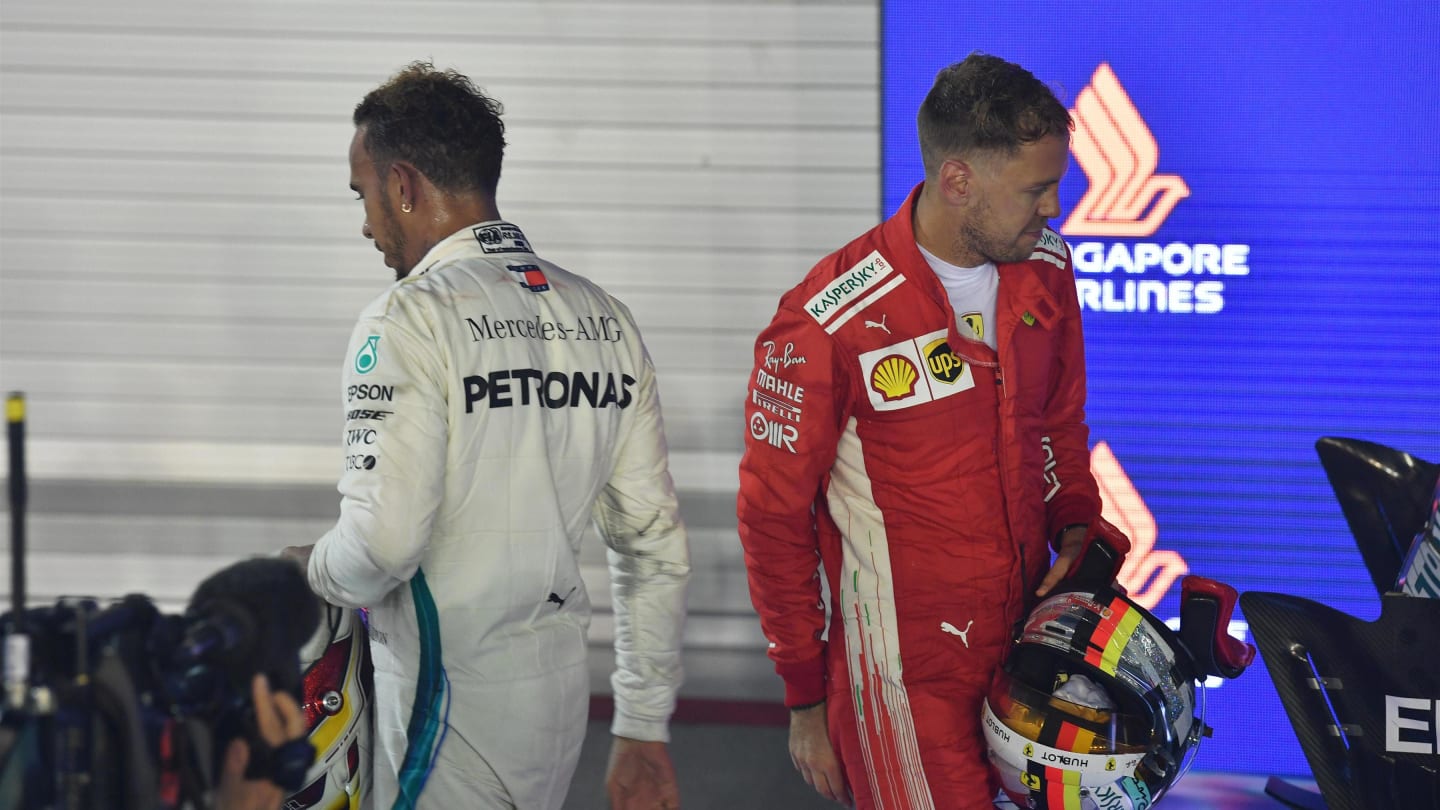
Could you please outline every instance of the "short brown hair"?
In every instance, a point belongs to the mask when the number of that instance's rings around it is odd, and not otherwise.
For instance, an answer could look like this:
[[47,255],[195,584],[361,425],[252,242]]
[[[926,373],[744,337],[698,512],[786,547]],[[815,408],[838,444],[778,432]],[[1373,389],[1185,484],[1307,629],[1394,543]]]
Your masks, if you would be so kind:
[[995,56],[974,52],[962,61],[941,70],[920,108],[917,119],[920,147],[927,176],[932,176],[945,159],[978,151],[990,151],[1012,154],[1022,146],[1050,135],[1067,134],[1073,127],[1069,113],[1050,88],[1023,67]]
[[499,181],[505,143],[501,104],[476,88],[469,78],[453,70],[439,71],[428,61],[418,61],[406,66],[383,84],[367,94],[354,110],[353,123],[365,130],[364,147],[381,174],[399,159],[411,163],[440,190],[452,193],[480,192],[493,196]]

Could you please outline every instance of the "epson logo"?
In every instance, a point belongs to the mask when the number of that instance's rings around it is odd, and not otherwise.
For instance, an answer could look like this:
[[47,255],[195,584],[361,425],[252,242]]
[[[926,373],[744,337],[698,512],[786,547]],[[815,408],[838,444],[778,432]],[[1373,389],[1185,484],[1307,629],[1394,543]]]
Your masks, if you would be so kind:
[[467,413],[471,413],[478,402],[492,408],[535,405],[548,408],[578,407],[583,404],[593,408],[615,407],[624,409],[634,401],[630,388],[637,380],[626,373],[617,377],[614,373],[584,372],[544,372],[537,369],[511,369],[464,377],[462,381],[465,391]]
[[1385,695],[1385,752],[1430,755],[1437,753],[1437,737],[1440,733],[1440,701],[1428,698],[1414,698]]
[[386,401],[393,401],[394,385],[362,384],[354,384],[347,387],[347,403],[359,400]]

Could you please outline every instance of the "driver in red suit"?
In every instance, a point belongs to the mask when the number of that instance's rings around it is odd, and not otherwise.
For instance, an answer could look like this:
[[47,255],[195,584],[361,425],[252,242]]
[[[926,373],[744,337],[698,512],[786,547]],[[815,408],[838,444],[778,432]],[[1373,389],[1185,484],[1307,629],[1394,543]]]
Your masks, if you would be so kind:
[[861,807],[905,810],[990,807],[993,795],[980,725],[982,699],[1006,650],[1014,623],[1064,575],[1099,516],[1100,502],[1089,468],[1082,325],[1068,247],[1045,223],[1059,214],[1057,187],[1068,163],[1069,114],[1048,88],[1019,66],[978,53],[941,72],[921,110],[918,126],[927,175],[894,217],[827,257],[782,298],[776,316],[757,341],[746,406],[746,451],[741,463],[738,514],[752,594],[791,712],[790,750],[799,771],[824,796]]

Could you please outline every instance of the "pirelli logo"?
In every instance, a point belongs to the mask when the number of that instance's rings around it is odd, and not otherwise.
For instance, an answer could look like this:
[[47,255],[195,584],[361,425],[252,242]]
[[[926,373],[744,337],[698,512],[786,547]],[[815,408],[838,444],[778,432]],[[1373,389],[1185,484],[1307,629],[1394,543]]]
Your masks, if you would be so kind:
[[1158,145],[1149,128],[1107,62],[1099,64],[1089,85],[1081,91],[1071,112],[1075,127],[1070,149],[1090,184],[1061,229],[1066,236],[1143,237],[1154,234],[1180,200],[1191,194],[1186,182],[1176,174],[1158,174]]

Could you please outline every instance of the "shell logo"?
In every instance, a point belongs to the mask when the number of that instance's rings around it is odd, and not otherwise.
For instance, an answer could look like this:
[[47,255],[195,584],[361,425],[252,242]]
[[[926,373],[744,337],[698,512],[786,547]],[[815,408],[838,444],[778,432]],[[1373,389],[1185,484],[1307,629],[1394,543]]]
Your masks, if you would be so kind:
[[914,395],[918,372],[914,364],[907,358],[898,354],[885,357],[875,366],[871,374],[870,385],[888,402]]
[[1102,516],[1127,535],[1132,545],[1118,577],[1119,583],[1124,586],[1132,600],[1148,610],[1153,610],[1165,596],[1176,580],[1188,573],[1188,562],[1176,551],[1156,548],[1158,533],[1156,521],[1129,477],[1107,444],[1101,440],[1091,452],[1091,469],[1098,486],[1102,504]]

